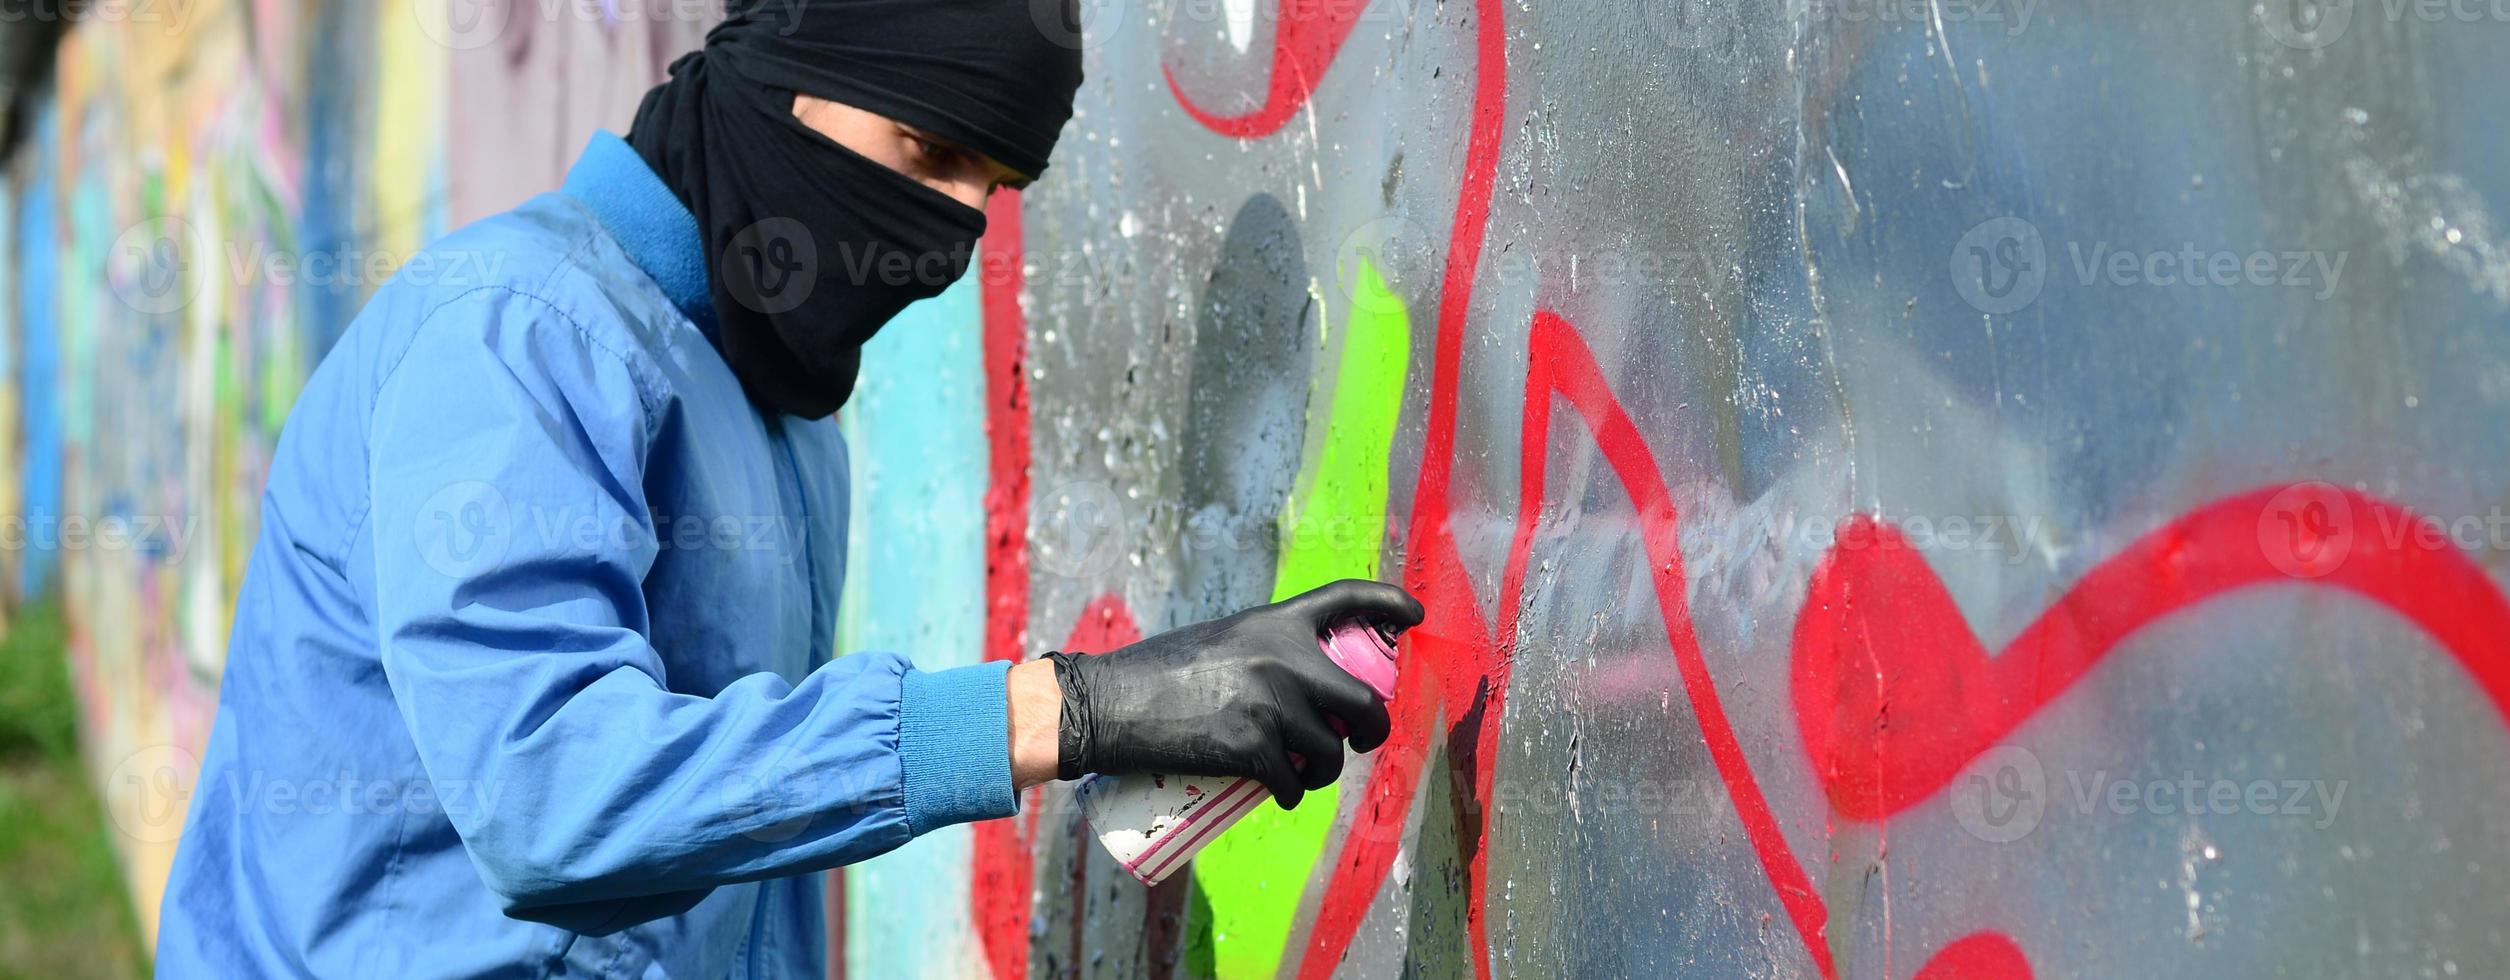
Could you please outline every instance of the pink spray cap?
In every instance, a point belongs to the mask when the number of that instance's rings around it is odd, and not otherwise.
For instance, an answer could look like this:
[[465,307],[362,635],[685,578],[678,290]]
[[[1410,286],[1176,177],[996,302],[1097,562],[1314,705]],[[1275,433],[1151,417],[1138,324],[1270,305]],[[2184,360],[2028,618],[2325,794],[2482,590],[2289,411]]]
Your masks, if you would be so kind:
[[1323,650],[1336,664],[1365,683],[1381,697],[1390,701],[1394,698],[1397,673],[1394,647],[1389,630],[1355,618],[1338,623],[1319,640]]

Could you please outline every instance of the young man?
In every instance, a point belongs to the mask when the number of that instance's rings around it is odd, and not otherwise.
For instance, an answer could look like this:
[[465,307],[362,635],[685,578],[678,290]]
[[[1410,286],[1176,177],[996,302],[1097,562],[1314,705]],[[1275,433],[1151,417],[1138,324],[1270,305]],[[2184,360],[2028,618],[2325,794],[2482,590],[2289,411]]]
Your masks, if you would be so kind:
[[831,416],[853,387],[860,345],[909,302],[938,293],[968,265],[990,189],[1041,174],[1081,78],[1077,51],[1039,33],[1027,0],[771,0],[743,3],[646,98],[628,140],[597,136],[558,192],[453,234],[434,251],[499,254],[502,281],[472,288],[394,283],[381,288],[306,386],[281,442],[240,602],[215,726],[164,906],[157,966],[169,976],[819,976],[827,957],[819,871],[877,855],[938,826],[1012,814],[1021,787],[1089,772],[1165,771],[1259,778],[1288,806],[1341,771],[1340,721],[1362,751],[1385,739],[1384,705],[1318,651],[1317,632],[1349,615],[1413,626],[1420,607],[1394,587],[1351,581],[1105,654],[923,673],[895,652],[830,657],[847,509],[847,459]]

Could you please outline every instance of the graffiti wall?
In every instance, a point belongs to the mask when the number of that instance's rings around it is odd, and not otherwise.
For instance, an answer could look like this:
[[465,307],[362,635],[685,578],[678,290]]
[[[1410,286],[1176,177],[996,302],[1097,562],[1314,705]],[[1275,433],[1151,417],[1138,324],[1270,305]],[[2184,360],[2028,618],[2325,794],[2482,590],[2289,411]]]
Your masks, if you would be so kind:
[[[2470,4],[1587,0],[1096,0],[1039,28],[1085,46],[1090,82],[1047,180],[994,206],[981,267],[876,339],[846,425],[859,479],[841,645],[907,650],[928,667],[1092,649],[1353,575],[1405,583],[1432,616],[1405,640],[1394,740],[1295,813],[1262,809],[1160,888],[1141,888],[1096,849],[1057,786],[1035,793],[1019,818],[940,832],[842,875],[839,972],[886,976],[2494,976],[2510,974],[2510,823],[2510,560],[2510,252],[2499,83],[2510,13]],[[705,15],[669,3],[203,3],[177,31],[128,20],[74,30],[9,182],[11,487],[26,517],[155,519],[174,531],[13,549],[11,582],[66,597],[98,774],[109,786],[181,764],[202,742],[263,464],[295,386],[372,284],[223,254],[348,252],[386,269],[428,237],[551,186],[594,127],[623,128],[644,85],[703,32]],[[177,830],[117,803],[147,906]],[[158,283],[150,250],[183,234],[220,260]]]
[[[32,124],[9,165],[8,416],[6,588],[19,602],[56,594],[66,607],[90,761],[101,785],[164,788],[205,742],[235,594],[257,523],[259,488],[295,389],[390,260],[441,229],[443,205],[427,159],[397,148],[441,142],[441,111],[407,112],[411,92],[427,92],[435,50],[380,31],[371,7],[205,0],[179,5],[106,5],[62,42],[49,88],[18,106]],[[120,817],[133,887],[149,923],[180,822],[180,793],[146,791]]]

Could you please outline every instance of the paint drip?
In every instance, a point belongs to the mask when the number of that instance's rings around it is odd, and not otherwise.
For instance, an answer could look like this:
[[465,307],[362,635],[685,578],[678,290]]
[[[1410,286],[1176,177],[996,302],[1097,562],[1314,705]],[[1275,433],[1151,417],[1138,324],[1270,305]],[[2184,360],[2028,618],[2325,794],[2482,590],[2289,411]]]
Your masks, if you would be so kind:
[[[1157,774],[1117,776],[1091,776],[1076,790],[1084,817],[1099,841],[1127,872],[1146,885],[1155,885],[1189,864],[1196,853],[1220,839],[1224,832],[1271,796],[1256,780]],[[1396,678],[1395,641],[1398,634],[1390,627],[1351,619],[1320,635],[1319,644],[1328,657],[1389,702],[1393,698]]]

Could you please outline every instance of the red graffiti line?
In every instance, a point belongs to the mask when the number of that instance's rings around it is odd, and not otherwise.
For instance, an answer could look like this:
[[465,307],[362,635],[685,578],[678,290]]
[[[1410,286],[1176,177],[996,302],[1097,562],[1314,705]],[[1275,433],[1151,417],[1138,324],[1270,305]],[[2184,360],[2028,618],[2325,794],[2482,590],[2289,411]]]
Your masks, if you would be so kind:
[[1360,0],[1283,0],[1277,5],[1268,88],[1264,104],[1251,112],[1226,117],[1194,103],[1179,86],[1173,65],[1162,68],[1173,96],[1192,118],[1215,133],[1242,139],[1262,138],[1280,130],[1308,102],[1316,85],[1349,36],[1366,4]]
[[[1933,573],[1894,528],[1860,515],[1818,571],[1798,620],[1794,682],[1799,725],[1835,807],[1853,819],[1881,819],[1939,791],[1965,765],[2079,679],[2123,638],[2165,616],[2237,588],[2294,581],[2345,589],[2380,602],[2425,630],[2454,655],[2503,712],[2510,715],[2510,657],[2502,656],[2498,638],[2510,634],[2510,604],[2478,563],[2448,544],[2412,534],[2377,538],[2354,527],[2420,527],[2420,517],[2394,504],[2320,483],[2262,489],[2202,507],[2101,565],[2000,656],[1989,661]],[[1500,588],[1496,642],[1481,650],[1480,675],[1469,683],[1452,651],[1471,644],[1443,635],[1421,652],[1441,675],[1449,719],[1479,717],[1474,749],[1466,761],[1475,788],[1470,813],[1487,800],[1526,570],[1544,499],[1553,394],[1574,408],[1632,501],[1675,662],[1701,732],[1746,836],[1820,975],[1837,976],[1825,936],[1826,908],[1790,849],[1720,702],[1687,610],[1676,510],[1649,444],[1612,393],[1590,350],[1567,321],[1545,310],[1533,323],[1521,440],[1519,514]],[[1925,977],[2028,977],[2030,966],[2010,937],[1981,931],[1943,948],[1920,971]],[[1452,596],[1464,595],[1464,619],[1481,626],[1450,537],[1439,535],[1414,552],[1428,568],[1415,567],[1435,622]],[[1390,795],[1373,778],[1353,854],[1399,835],[1416,759],[1388,770],[1406,779]],[[1475,828],[1468,884],[1476,965],[1488,965],[1481,913],[1487,882],[1488,825]],[[1306,973],[1333,961],[1311,955]],[[1432,593],[1429,582],[1457,583]]]
[[[1354,938],[1395,859],[1436,716],[1443,708],[1449,719],[1450,771],[1467,779],[1476,800],[1488,792],[1487,760],[1496,739],[1498,701],[1504,697],[1505,662],[1470,582],[1449,523],[1462,347],[1478,264],[1486,239],[1491,197],[1503,135],[1508,78],[1503,0],[1475,0],[1476,70],[1464,172],[1443,273],[1431,372],[1432,386],[1422,462],[1414,496],[1404,583],[1428,609],[1428,623],[1406,635],[1407,661],[1430,669],[1407,669],[1399,676],[1392,738],[1380,751],[1358,800],[1356,820],[1334,862],[1298,973],[1309,980],[1330,975]],[[1485,831],[1475,827],[1468,885],[1468,930],[1477,976],[1489,976],[1482,879]]]
[[[1024,660],[1029,607],[1028,538],[1031,451],[1029,405],[1025,374],[1025,321],[1018,297],[1024,258],[1019,194],[998,192],[989,203],[982,272],[983,362],[987,396],[985,418],[989,449],[989,484],[985,499],[986,660]],[[1021,816],[972,824],[971,914],[990,972],[998,980],[1026,977],[1029,948],[1027,926],[1034,870],[1033,853],[1040,796],[1032,789]]]
[[[1834,975],[1823,936],[1827,911],[1786,842],[1719,700],[1691,625],[1678,542],[1678,515],[1654,453],[1605,380],[1590,350],[1567,320],[1545,310],[1533,322],[1523,416],[1519,513],[1499,592],[1497,630],[1489,630],[1445,522],[1416,530],[1408,579],[1431,612],[1426,626],[1406,636],[1414,645],[1412,662],[1431,669],[1406,671],[1405,678],[1435,673],[1441,686],[1436,707],[1407,689],[1395,703],[1412,702],[1372,771],[1361,813],[1328,887],[1302,976],[1321,976],[1332,970],[1385,876],[1403,828],[1435,708],[1444,706],[1449,720],[1450,766],[1472,786],[1472,798],[1458,809],[1477,816],[1490,796],[1500,715],[1504,712],[1509,655],[1518,640],[1523,585],[1544,498],[1553,396],[1574,409],[1632,499],[1677,669],[1711,755],[1752,847],[1821,974]],[[1489,822],[1471,828],[1468,876],[1468,931],[1478,975],[1489,976],[1485,916]]]
[[2023,952],[2009,937],[1993,932],[1981,932],[1968,935],[1947,945],[1918,971],[1914,980],[2029,980],[2034,974]]
[[[1407,635],[1412,659],[1435,669],[1406,671],[1399,680],[1394,739],[1380,752],[1362,798],[1359,823],[1345,845],[1323,896],[1299,975],[1314,978],[1330,973],[1351,941],[1392,864],[1438,708],[1447,707],[1458,731],[1475,741],[1460,769],[1472,777],[1476,796],[1486,792],[1488,779],[1469,759],[1488,758],[1484,743],[1495,744],[1496,722],[1473,709],[1501,696],[1500,658],[1447,526],[1462,339],[1486,227],[1502,137],[1507,80],[1502,0],[1475,0],[1476,74],[1464,174],[1442,282],[1428,433],[1415,499],[1411,538],[1416,547],[1405,580],[1431,611],[1431,625]],[[1172,66],[1164,70],[1172,93],[1189,115],[1214,132],[1246,140],[1272,135],[1307,104],[1317,81],[1348,38],[1363,4],[1281,4],[1276,24],[1270,86],[1264,107],[1248,114],[1225,117],[1196,105],[1178,86]],[[1488,976],[1481,892],[1474,888],[1467,913],[1478,972]],[[1475,832],[1474,874],[1479,878],[1481,833]],[[1433,675],[1443,685],[1438,698],[1427,697]]]
[[[1381,750],[1320,903],[1299,976],[1324,977],[1337,967],[1392,867],[1438,714],[1448,716],[1449,769],[1472,796],[1457,808],[1468,818],[1468,932],[1477,975],[1490,976],[1485,920],[1488,826],[1479,816],[1486,801],[1525,571],[1541,503],[1551,396],[1559,393],[1576,409],[1634,501],[1678,672],[1749,841],[1820,976],[1837,976],[1826,938],[1827,910],[1789,848],[1722,708],[1688,617],[1673,507],[1652,452],[1615,399],[1575,329],[1553,314],[1537,316],[1531,341],[1519,514],[1494,631],[1469,581],[1449,523],[1462,342],[1486,226],[1507,90],[1503,11],[1497,0],[1477,0],[1477,76],[1467,160],[1442,286],[1422,468],[1415,495],[1405,582],[1430,610],[1429,623],[1406,637],[1414,665],[1399,681],[1394,738]],[[1977,672],[1999,679],[1983,689],[1964,688],[1953,670],[1923,675],[1897,697],[1839,679],[1873,672],[1872,635],[1911,640],[1892,652],[1962,649],[1938,640],[1961,620],[1929,570],[1843,552],[1826,565],[1798,621],[1798,720],[1835,805],[1851,817],[1887,815],[1941,788],[1963,764],[2065,687],[2126,631],[2213,591],[2191,586],[2184,572],[2209,563],[2224,565],[2222,582],[2265,581],[2252,525],[2246,550],[2221,551],[2223,527],[2194,518],[2188,527],[2138,547],[2149,554],[2106,566],[2075,595],[2128,595],[2126,607],[2096,601],[2054,611],[2030,635],[2037,656]],[[2483,610],[2470,618],[2502,634],[2501,597],[2463,555],[2386,556],[2331,583],[2381,598],[2443,638],[2502,702],[2508,667],[2467,657],[2471,637],[2448,611],[2465,596]],[[1221,120],[1195,106],[1169,81],[1187,111],[1213,130],[1247,139],[1273,133],[1303,104],[1321,67],[1349,30],[1346,22],[1322,48],[1297,48],[1288,29],[1277,42],[1273,100],[1258,114]],[[1921,978],[2029,977],[2029,962],[2009,936],[1979,931],[1944,947],[1920,969]],[[1863,598],[1939,600],[1934,620],[1873,631],[1854,602]],[[2412,583],[2436,571],[2452,586],[2433,595],[2378,587],[2379,582]],[[1939,728],[1880,726],[1885,703],[1904,716],[1946,717]],[[1304,52],[1323,52],[1324,59],[1280,70]],[[2361,503],[2383,518],[2399,512],[2365,497]],[[2113,615],[2144,600],[2145,618]],[[2230,511],[2254,518],[2259,509],[2235,502]]]
[[[1718,698],[1689,621],[1675,531],[1677,516],[1648,445],[1616,401],[1575,330],[1553,314],[1538,315],[1531,341],[1519,515],[1494,631],[1474,593],[1449,526],[1461,351],[1501,141],[1507,86],[1503,7],[1495,0],[1477,0],[1477,72],[1472,129],[1441,293],[1423,463],[1415,497],[1406,582],[1430,609],[1430,624],[1408,636],[1412,661],[1429,669],[1406,671],[1399,683],[1395,737],[1381,750],[1321,900],[1299,976],[1323,977],[1337,967],[1392,866],[1438,713],[1448,717],[1449,769],[1471,793],[1458,809],[1468,818],[1468,933],[1477,975],[1490,976],[1485,918],[1488,824],[1479,816],[1487,800],[1525,569],[1542,497],[1551,395],[1556,392],[1572,402],[1633,499],[1684,690],[1750,843],[1819,974],[1837,976],[1826,938],[1827,910],[1786,843]],[[1273,95],[1262,112],[1220,119],[1188,101],[1169,74],[1171,89],[1190,114],[1215,131],[1247,139],[1271,134],[1300,108],[1351,27],[1297,19],[1277,36]],[[1959,727],[1933,771],[1887,755],[1896,746],[1937,747],[1948,739],[1875,740],[1875,759],[1833,761],[1820,749],[1814,754],[1835,803],[1854,817],[1852,771],[1890,774],[1925,785],[1892,802],[1894,810],[1930,793],[2029,711],[2023,709],[2008,724]],[[2028,961],[2009,937],[1981,931],[1945,947],[1920,970],[1923,977],[2028,977]],[[1858,743],[1819,737],[1821,708],[1803,709],[1807,691],[1840,692],[1820,678],[1795,685],[1807,746]],[[1834,622],[1848,630],[1849,602],[1819,602],[1819,588],[1798,622]],[[1805,658],[1799,642],[1799,672],[1833,670],[1839,659]],[[1851,709],[1828,717],[1878,719],[1881,713]],[[2482,595],[2496,608],[2500,598],[2477,570]],[[1929,573],[1899,580],[1939,587]],[[2500,670],[2486,684],[2500,698]],[[1873,692],[1869,685],[1849,685],[1851,696]],[[1899,649],[1954,649],[1920,642]],[[2066,686],[2056,682],[2030,708]],[[1871,632],[1833,633],[1860,641]]]
[[[1120,595],[1110,593],[1098,597],[1085,606],[1061,649],[1067,652],[1104,653],[1140,641],[1141,632],[1130,609]],[[1084,942],[1087,935],[1088,909],[1086,874],[1094,844],[1087,822],[1074,820],[1069,858],[1070,938],[1067,963],[1076,971],[1083,962]],[[1145,918],[1145,940],[1154,934],[1155,923]],[[1145,962],[1157,963],[1156,950],[1146,950]]]
[[[1527,403],[1526,456],[1530,482],[1502,588],[1501,630],[1494,632],[1468,579],[1451,527],[1451,493],[1462,348],[1504,130],[1507,78],[1504,5],[1498,0],[1476,0],[1476,83],[1465,167],[1442,282],[1422,468],[1416,488],[1405,582],[1430,611],[1429,623],[1407,635],[1412,661],[1430,669],[1406,671],[1399,681],[1394,737],[1381,750],[1362,793],[1354,826],[1335,860],[1299,970],[1301,978],[1325,977],[1338,965],[1392,867],[1438,713],[1448,717],[1449,769],[1471,788],[1459,811],[1468,815],[1468,935],[1477,976],[1489,977],[1485,887],[1488,827],[1479,815],[1487,799],[1524,570],[1541,498],[1540,468],[1547,437],[1551,379],[1539,366],[1564,357],[1571,365],[1558,385],[1587,418],[1651,522],[1646,533],[1652,557],[1660,550],[1659,593],[1685,683],[1755,850],[1822,975],[1835,976],[1823,935],[1826,911],[1781,835],[1715,696],[1687,617],[1671,503],[1648,447],[1604,385],[1581,339],[1556,315],[1537,318]],[[1189,112],[1217,131],[1247,139],[1275,132],[1304,99],[1275,99],[1270,111],[1235,121],[1215,120],[1175,92]],[[1312,79],[1319,68],[1275,73],[1276,93],[1289,80]],[[1326,53],[1348,34],[1344,23]]]
[[[2421,518],[2397,504],[2327,485],[2312,483],[2255,490],[2202,507],[2153,532],[2097,567],[1993,658],[1988,656],[1932,570],[1896,529],[1869,516],[1856,517],[1814,575],[1794,634],[1791,687],[1798,729],[1833,807],[1851,820],[1878,821],[1918,804],[1950,783],[1960,770],[2070,688],[2130,635],[2172,614],[2234,590],[2282,583],[2342,589],[2379,603],[2424,630],[2470,674],[2497,708],[2510,716],[2510,604],[2481,566],[2451,545],[2408,533],[2385,541],[2368,527],[2417,528]],[[2341,514],[2332,525],[2296,520],[2303,514]]]
[[1712,759],[1752,848],[1809,953],[1824,976],[1835,975],[1824,934],[1827,915],[1823,903],[1787,843],[1773,811],[1758,786],[1740,740],[1727,717],[1699,645],[1687,606],[1686,576],[1679,547],[1678,513],[1652,449],[1611,391],[1591,352],[1567,321],[1546,311],[1537,314],[1529,343],[1530,360],[1522,440],[1520,513],[1502,590],[1502,638],[1511,649],[1517,638],[1515,618],[1533,534],[1543,503],[1551,391],[1556,391],[1576,410],[1631,499],[1678,673]]
[[[1406,669],[1399,678],[1392,739],[1380,750],[1359,799],[1356,821],[1334,863],[1299,970],[1302,979],[1328,976],[1348,949],[1394,862],[1437,714],[1443,709],[1449,720],[1450,772],[1467,780],[1475,801],[1487,796],[1490,774],[1486,763],[1496,742],[1497,712],[1505,693],[1505,660],[1467,575],[1449,521],[1462,350],[1478,263],[1486,241],[1491,197],[1504,130],[1507,78],[1504,4],[1499,0],[1475,0],[1476,72],[1464,173],[1443,272],[1431,375],[1432,387],[1420,474],[1414,496],[1404,583],[1429,611],[1426,625],[1406,635],[1410,661],[1430,669]],[[1482,884],[1486,827],[1475,826],[1470,835],[1474,850],[1468,861],[1468,934],[1477,976],[1489,976]],[[1469,803],[1458,811],[1478,816],[1478,805]]]

